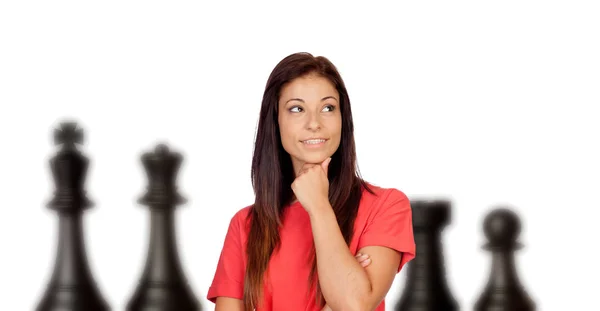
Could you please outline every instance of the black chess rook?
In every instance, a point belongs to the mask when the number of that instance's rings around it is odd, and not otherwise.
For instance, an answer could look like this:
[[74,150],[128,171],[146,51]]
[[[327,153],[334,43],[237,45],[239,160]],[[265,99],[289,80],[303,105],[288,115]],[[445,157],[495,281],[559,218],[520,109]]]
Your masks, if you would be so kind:
[[445,200],[411,200],[413,219],[413,228],[416,247],[416,257],[406,265],[407,276],[403,292],[395,307],[394,311],[459,311],[458,305],[451,293],[446,280],[442,241],[442,230],[450,221],[451,203]]
[[149,184],[146,194],[140,198],[138,202],[150,208],[150,240],[145,267],[140,281],[131,299],[126,306],[126,311],[198,311],[202,310],[200,305],[189,286],[180,263],[176,244],[174,214],[175,207],[187,201],[177,192],[176,181],[177,172],[180,167],[183,157],[178,153],[171,152],[165,144],[158,144],[153,153],[144,153],[141,159],[149,180]]
[[523,246],[517,240],[521,230],[521,224],[518,215],[510,209],[505,207],[500,207],[489,213],[484,220],[483,230],[489,242],[483,247],[491,253],[492,260],[490,276],[487,285],[475,305],[474,311],[534,311],[536,308],[535,304],[525,291],[517,275],[514,259],[514,252]]
[[74,122],[63,122],[60,129],[55,130],[55,144],[62,144],[62,148],[50,161],[50,166],[56,186],[53,199],[46,205],[51,209],[57,212],[59,220],[58,244],[54,268],[49,284],[35,310],[40,311],[106,311],[111,310],[97,287],[87,262],[82,221],[82,215],[85,209],[89,208],[94,205],[86,196],[84,189],[84,179],[90,162],[77,149],[75,144],[83,144],[83,131],[77,128]]

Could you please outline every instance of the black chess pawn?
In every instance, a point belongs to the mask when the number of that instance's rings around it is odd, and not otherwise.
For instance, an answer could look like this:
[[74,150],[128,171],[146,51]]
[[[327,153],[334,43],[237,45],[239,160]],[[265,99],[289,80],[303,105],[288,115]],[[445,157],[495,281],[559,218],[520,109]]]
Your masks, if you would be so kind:
[[403,293],[395,307],[395,311],[454,311],[459,310],[458,305],[451,293],[446,280],[442,241],[441,237],[443,228],[450,222],[451,205],[449,201],[441,200],[412,200],[411,204],[413,215],[413,228],[416,246],[416,257],[406,265],[407,277]]
[[87,262],[82,221],[82,213],[86,209],[94,205],[86,196],[84,189],[84,181],[89,162],[76,148],[75,143],[83,144],[83,134],[81,129],[76,129],[76,124],[71,122],[61,123],[61,128],[54,131],[55,144],[62,144],[62,149],[49,161],[56,186],[53,199],[48,203],[48,207],[58,213],[59,221],[58,246],[54,269],[49,284],[36,309],[38,311],[106,311],[110,310],[108,305],[101,295],[95,283]]
[[175,205],[185,204],[186,200],[177,192],[176,181],[176,176],[183,157],[178,153],[170,152],[167,146],[161,144],[156,147],[154,153],[145,153],[141,158],[149,180],[148,192],[138,202],[150,207],[150,242],[144,271],[140,282],[126,308],[127,311],[196,311],[203,310],[189,286],[180,263],[176,244],[174,214]]
[[534,311],[536,307],[534,303],[525,291],[517,276],[514,260],[514,252],[522,247],[521,243],[516,241],[521,230],[521,224],[516,213],[507,208],[497,208],[486,216],[483,229],[488,241],[484,248],[492,253],[492,263],[490,277],[484,291],[477,301],[474,307],[475,311]]

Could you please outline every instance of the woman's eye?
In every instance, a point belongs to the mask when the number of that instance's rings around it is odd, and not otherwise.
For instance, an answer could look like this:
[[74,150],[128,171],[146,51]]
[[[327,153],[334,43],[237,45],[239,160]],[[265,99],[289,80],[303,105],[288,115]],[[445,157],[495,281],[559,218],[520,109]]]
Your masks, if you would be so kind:
[[325,109],[323,110],[328,109],[328,111],[333,111],[335,107],[332,105],[328,105],[324,108]]
[[292,112],[301,112],[302,108],[301,108],[297,106],[293,107],[289,110]]

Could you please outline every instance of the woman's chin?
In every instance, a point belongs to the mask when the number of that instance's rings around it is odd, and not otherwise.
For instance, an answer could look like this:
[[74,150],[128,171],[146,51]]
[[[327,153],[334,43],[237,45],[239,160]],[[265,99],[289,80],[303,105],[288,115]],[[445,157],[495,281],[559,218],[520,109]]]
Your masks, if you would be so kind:
[[305,157],[303,160],[304,163],[311,164],[320,164],[328,158],[330,156],[324,155],[315,156],[317,155],[313,156]]

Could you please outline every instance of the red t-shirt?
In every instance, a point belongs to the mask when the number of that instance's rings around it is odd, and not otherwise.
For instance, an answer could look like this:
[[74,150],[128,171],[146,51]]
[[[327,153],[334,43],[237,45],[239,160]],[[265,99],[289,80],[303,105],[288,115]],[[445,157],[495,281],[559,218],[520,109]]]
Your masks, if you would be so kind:
[[[285,310],[290,311],[321,311],[315,302],[316,290],[307,286],[311,268],[310,254],[312,250],[313,238],[309,216],[298,201],[287,207],[283,214],[283,226],[280,231],[281,245],[280,249],[274,252],[270,260],[268,268],[270,277],[266,281],[263,293],[265,308],[257,311]],[[397,272],[409,261],[414,258],[416,247],[414,240],[412,226],[412,215],[409,200],[405,194],[399,190],[391,188],[383,188],[369,185],[374,190],[375,196],[364,189],[354,226],[354,234],[350,246],[351,253],[355,255],[364,246],[386,246],[402,253],[402,259]],[[242,299],[246,264],[246,247],[250,221],[246,221],[250,206],[238,211],[231,219],[212,283],[207,294],[207,299],[214,303],[218,296],[223,296]],[[375,310],[385,310],[385,300]]]

